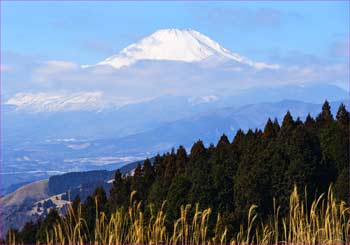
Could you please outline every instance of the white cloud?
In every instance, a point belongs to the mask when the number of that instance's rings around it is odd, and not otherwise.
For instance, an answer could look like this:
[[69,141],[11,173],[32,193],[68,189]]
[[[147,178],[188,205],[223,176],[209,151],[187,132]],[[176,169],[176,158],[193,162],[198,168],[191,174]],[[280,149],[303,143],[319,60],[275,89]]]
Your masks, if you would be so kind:
[[34,75],[39,75],[39,76],[56,74],[59,73],[68,72],[76,70],[76,69],[80,67],[74,63],[67,61],[58,61],[54,60],[52,61],[48,61],[46,62],[42,65],[33,70]]
[[74,144],[68,145],[68,147],[75,150],[79,150],[84,149],[90,146],[90,143],[83,143],[81,144]]
[[214,102],[220,99],[217,96],[213,95],[206,95],[208,96],[194,97],[190,98],[189,101],[192,105],[194,105],[206,103]]
[[33,79],[37,82],[43,83],[48,82],[50,82],[50,79],[56,78],[55,79],[59,78],[59,75],[69,73],[71,73],[78,70],[79,66],[73,62],[65,61],[52,60],[50,61],[44,62],[44,63],[34,69],[32,73]]
[[274,86],[286,84],[327,83],[332,83],[345,87],[348,83],[349,70],[347,64],[317,58],[300,54],[294,54],[284,57],[275,57],[275,63],[281,64],[280,69],[262,69],[258,70],[246,65],[229,62],[208,66],[204,64],[167,61],[142,61],[124,69],[114,69],[109,66],[101,66],[86,68],[82,68],[77,64],[67,61],[44,61],[21,56],[18,62],[13,58],[11,63],[6,63],[1,67],[12,67],[3,75],[3,92],[6,96],[8,104],[24,107],[24,103],[32,108],[43,110],[54,110],[53,108],[65,107],[71,110],[111,106],[120,106],[132,103],[136,103],[156,97],[167,95],[176,95],[203,98],[209,95],[223,95],[234,94],[236,90],[257,86]]

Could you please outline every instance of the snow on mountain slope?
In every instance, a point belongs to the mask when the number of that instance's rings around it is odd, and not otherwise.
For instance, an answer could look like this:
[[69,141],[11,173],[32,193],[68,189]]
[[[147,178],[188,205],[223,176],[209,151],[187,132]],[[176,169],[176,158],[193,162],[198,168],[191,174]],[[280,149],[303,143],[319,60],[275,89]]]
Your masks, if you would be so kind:
[[96,64],[99,65],[109,65],[117,69],[123,67],[131,65],[141,60],[166,60],[171,61],[194,62],[202,61],[210,57],[215,57],[222,60],[232,60],[252,67],[256,69],[277,69],[280,67],[275,64],[271,65],[260,62],[255,62],[226,49],[208,37],[194,30],[190,29],[183,30],[177,29],[161,29],[146,37],[134,44],[129,45],[119,53],[108,58]]
[[5,106],[6,105],[16,106],[16,110],[25,110],[35,112],[46,112],[69,111],[98,111],[102,110],[106,108],[119,108],[123,106],[132,104],[139,103],[149,100],[149,98],[137,99],[130,98],[124,97],[120,97],[109,99],[104,96],[103,92],[99,91],[83,91],[81,92],[75,92],[71,93],[63,92],[52,92],[24,93],[26,92],[16,94],[5,102]]
[[72,110],[82,109],[82,107],[95,109],[99,107],[100,102],[101,92],[82,92],[69,94],[63,93],[45,93],[41,92],[39,93],[18,93],[14,96],[7,100],[5,104],[9,105],[13,105],[20,109],[29,109],[33,111],[48,111],[46,112],[54,111],[58,111],[63,109],[67,109]]

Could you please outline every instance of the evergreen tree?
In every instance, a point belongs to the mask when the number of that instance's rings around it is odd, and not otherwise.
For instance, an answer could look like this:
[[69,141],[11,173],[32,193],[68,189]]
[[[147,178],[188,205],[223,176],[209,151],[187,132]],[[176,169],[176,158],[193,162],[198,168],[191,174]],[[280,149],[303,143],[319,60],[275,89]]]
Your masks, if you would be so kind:
[[277,118],[275,118],[273,124],[273,126],[276,136],[280,130],[280,126]]
[[223,213],[228,212],[234,210],[234,195],[233,190],[234,182],[234,178],[237,166],[237,157],[235,149],[230,145],[225,146],[227,147],[221,148],[217,148],[211,156],[209,161],[212,167],[211,173],[212,172],[215,191],[217,193],[214,204],[213,208],[217,209],[217,212]]
[[342,103],[341,103],[338,110],[336,117],[337,121],[341,124],[348,127],[349,125],[350,116],[348,111],[346,109],[344,104]]
[[187,155],[187,153],[184,147],[180,145],[177,151],[176,156],[176,173],[177,175],[182,174],[185,172],[186,165],[188,160]]
[[237,146],[239,146],[241,142],[244,139],[245,135],[243,131],[244,130],[239,129],[236,134],[233,140],[233,144]]
[[163,158],[158,154],[157,154],[154,160],[154,168],[156,176],[162,176],[164,173],[164,165],[162,164],[163,160]]
[[167,197],[166,196],[167,204],[167,216],[168,216],[170,220],[175,220],[178,216],[179,218],[179,213],[181,205],[185,205],[188,204],[188,197],[189,191],[191,188],[191,182],[188,178],[183,175],[182,175],[175,177],[170,187],[169,186],[169,191]]
[[332,115],[330,106],[327,100],[325,100],[324,104],[323,104],[321,113],[317,116],[316,121],[317,123],[322,125],[322,124],[333,121],[333,115]]
[[95,227],[96,215],[96,210],[98,213],[103,212],[108,214],[108,211],[107,198],[105,190],[101,186],[96,188],[92,196],[88,196],[82,206],[82,217],[86,222],[88,228],[92,237],[89,238],[93,240],[93,234],[92,236]]
[[350,202],[350,176],[349,178],[350,173],[348,168],[343,168],[337,178],[335,185],[335,193],[338,199],[339,198],[341,200],[347,201],[348,205]]
[[[318,127],[317,126],[318,135],[322,149],[323,157],[323,161],[330,165],[335,165],[339,174],[343,168],[349,168],[349,127],[347,126],[344,127],[343,124],[333,120],[328,102],[326,101],[322,108],[322,111],[316,120]],[[340,115],[344,115],[349,114],[342,105],[339,109],[340,109],[339,118],[343,118]]]
[[205,148],[203,142],[200,140],[199,140],[192,146],[191,151],[191,156],[190,154],[191,159],[195,159],[199,156],[204,152],[205,152]]
[[307,129],[312,130],[314,128],[315,124],[315,120],[311,117],[310,113],[309,113],[306,118],[304,124],[304,125]]
[[264,131],[263,137],[267,139],[269,139],[276,136],[276,133],[274,125],[271,120],[270,118],[269,118],[265,126]]
[[131,182],[131,190],[136,192],[135,198],[138,200],[142,200],[144,192],[144,182],[142,168],[141,164],[138,164],[134,171],[134,173]]
[[166,187],[169,187],[171,183],[171,182],[175,175],[177,171],[176,168],[176,156],[173,148],[171,152],[171,153],[165,157],[165,168],[164,183]]
[[[321,152],[321,148],[318,140],[316,136],[302,128],[298,128],[294,131],[293,131],[286,141],[286,152],[288,155],[289,160],[289,164],[288,169],[286,173],[286,179],[288,182],[287,186],[288,190],[292,190],[292,189],[295,184],[301,189],[307,187],[309,193],[314,193],[310,196],[310,200],[313,199],[317,189],[321,192],[327,191],[324,186],[317,185],[320,174],[322,168],[321,161],[322,157]],[[330,171],[328,177],[332,178]],[[331,179],[326,182],[330,183]]]
[[89,231],[91,235],[92,236],[88,239],[93,239],[92,232],[94,231],[96,218],[96,210],[95,201],[93,196],[88,196],[84,202],[82,206],[82,217],[85,221],[87,225]]
[[302,126],[303,124],[303,123],[300,118],[301,117],[297,117],[296,122],[295,120],[295,125],[298,126]]
[[284,130],[283,131],[289,130],[293,128],[294,128],[294,124],[295,124],[292,116],[290,112],[288,110],[287,112],[283,119],[282,123],[282,127],[280,127]]
[[110,190],[110,194],[108,202],[109,204],[110,212],[114,212],[116,209],[124,206],[126,208],[127,204],[128,206],[129,194],[126,185],[125,181],[120,171],[121,170],[117,170],[115,174],[115,177],[112,186]]
[[107,196],[105,191],[103,187],[101,186],[100,186],[96,188],[93,194],[95,201],[96,203],[97,201],[97,207],[99,212],[101,212],[102,211],[106,213],[107,209]]
[[230,143],[226,135],[224,133],[220,138],[217,144],[217,148],[223,148],[229,145]]
[[78,210],[81,204],[81,200],[79,196],[80,195],[76,195],[72,203],[72,208],[75,214],[79,213],[78,212]]
[[215,192],[213,178],[211,174],[211,167],[206,158],[206,156],[201,156],[203,157],[198,158],[194,164],[194,168],[192,170],[190,174],[190,178],[192,183],[191,188],[189,192],[189,203],[193,204],[198,203],[200,204],[200,207],[212,207],[215,202]]
[[155,173],[154,168],[151,163],[149,159],[147,159],[144,161],[143,170],[142,168],[144,181],[144,188],[146,191],[145,195],[147,196],[147,193],[153,183],[155,179]]

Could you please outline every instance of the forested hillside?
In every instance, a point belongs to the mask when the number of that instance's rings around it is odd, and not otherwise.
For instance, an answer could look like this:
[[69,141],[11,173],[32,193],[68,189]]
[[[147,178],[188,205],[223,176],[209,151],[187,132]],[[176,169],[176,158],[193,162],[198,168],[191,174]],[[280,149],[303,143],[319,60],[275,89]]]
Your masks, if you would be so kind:
[[[131,192],[136,191],[134,199],[142,202],[141,209],[145,211],[145,221],[150,215],[145,208],[151,203],[158,211],[165,200],[166,214],[165,224],[170,231],[174,222],[180,215],[180,209],[181,205],[198,203],[200,209],[211,208],[214,217],[220,214],[222,218],[222,224],[228,228],[228,237],[232,236],[239,231],[239,225],[245,222],[250,206],[255,203],[257,207],[258,220],[267,220],[273,213],[273,198],[281,208],[281,214],[287,214],[289,205],[289,197],[295,184],[306,198],[311,203],[314,198],[322,193],[327,192],[329,185],[333,182],[336,197],[349,202],[349,114],[343,104],[339,107],[337,114],[333,116],[327,101],[323,104],[321,113],[314,119],[309,115],[304,122],[287,112],[282,122],[268,119],[264,130],[252,129],[246,132],[239,130],[232,140],[223,135],[217,144],[206,148],[202,141],[198,140],[192,147],[189,153],[182,146],[166,154],[156,156],[153,164],[148,160],[137,166],[132,175],[122,175],[118,170],[115,174],[115,179],[108,198],[103,188],[97,188],[93,196],[88,197],[82,204],[81,214],[92,234],[95,228],[96,212],[96,199],[98,203],[97,210],[105,212],[108,218],[117,209],[121,207],[125,208],[129,205]],[[54,223],[60,218],[53,209],[46,218],[35,223],[28,223],[21,232],[16,232],[18,238],[25,243],[34,243],[38,239],[45,243],[45,231],[51,229]],[[209,234],[214,229],[216,218],[209,219]],[[77,210],[80,200],[77,196],[73,203],[73,209]]]

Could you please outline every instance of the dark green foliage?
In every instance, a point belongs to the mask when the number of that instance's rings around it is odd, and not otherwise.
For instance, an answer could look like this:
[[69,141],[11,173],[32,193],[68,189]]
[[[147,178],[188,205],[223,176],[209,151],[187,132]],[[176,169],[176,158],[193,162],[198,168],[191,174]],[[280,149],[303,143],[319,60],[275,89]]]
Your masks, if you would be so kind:
[[107,196],[105,191],[103,187],[97,187],[93,195],[93,196],[96,201],[98,205],[97,207],[99,211],[107,212]]
[[111,189],[110,190],[110,196],[108,201],[109,205],[110,211],[113,212],[119,207],[125,206],[128,204],[129,196],[129,191],[128,191],[125,178],[123,178],[121,173],[118,169],[115,174],[115,178]]
[[350,176],[350,170],[348,169],[343,169],[340,173],[335,184],[335,189],[337,197],[350,203],[350,179],[349,174]]
[[172,149],[171,153],[166,156],[165,159],[165,171],[163,180],[166,187],[169,187],[171,183],[171,182],[174,177],[176,173],[176,156],[174,152],[174,149]]
[[176,174],[178,175],[183,174],[188,160],[187,153],[184,147],[182,146],[180,146],[177,151],[176,156]]
[[92,196],[88,196],[82,205],[82,217],[86,222],[89,231],[93,231],[95,226],[96,212],[95,200],[94,199]]
[[270,118],[269,118],[265,126],[264,130],[264,134],[263,136],[267,139],[269,139],[276,136],[277,135],[277,131],[276,133],[274,125],[272,122]]
[[[57,210],[52,208],[49,212],[48,214],[40,225],[40,227],[37,232],[35,241],[36,240],[40,241],[41,243],[45,243],[46,241],[46,232],[52,233],[53,231],[53,226],[57,223],[61,221],[61,219]],[[25,229],[20,232],[26,233],[26,231]]]
[[333,121],[333,115],[332,115],[330,106],[327,100],[323,104],[321,113],[317,116],[316,121],[317,123],[322,125],[323,124],[328,123]]
[[190,154],[191,159],[195,159],[199,157],[205,152],[205,148],[203,142],[200,140],[199,140],[192,146],[191,151],[191,156]]
[[315,125],[315,120],[310,116],[312,115],[308,114],[304,123],[305,128],[309,129],[310,130],[314,129]]
[[148,191],[153,183],[155,179],[155,175],[154,168],[151,163],[149,159],[146,159],[143,165],[143,167],[142,172],[144,181],[145,197],[147,197]]
[[191,181],[186,177],[182,175],[178,175],[180,176],[175,177],[169,189],[169,190],[168,194],[166,198],[167,202],[167,209],[169,218],[174,219],[179,216],[180,210],[178,207],[181,207],[181,205],[186,205],[187,203],[189,190],[191,189]]
[[80,205],[81,203],[80,197],[77,195],[74,199],[72,203],[72,207],[75,213],[77,213]]
[[350,118],[349,112],[347,112],[344,104],[342,103],[339,107],[336,117],[337,121],[341,124],[345,126],[349,126],[349,122]]
[[273,124],[274,129],[276,133],[278,133],[280,129],[280,125],[279,124],[277,118],[275,118]]
[[282,129],[283,131],[287,131],[293,129],[295,124],[295,123],[292,116],[289,111],[288,111],[284,117],[282,123]]
[[218,148],[220,149],[225,147],[230,144],[228,139],[226,135],[224,133],[219,140],[217,145],[217,149]]
[[[327,100],[315,121],[309,114],[304,123],[299,117],[294,121],[291,113],[287,112],[280,126],[277,120],[268,120],[263,131],[257,129],[244,132],[239,129],[231,144],[225,134],[221,137],[216,146],[212,144],[206,149],[201,139],[192,146],[189,157],[184,146],[163,155],[157,155],[154,159],[153,165],[147,158],[143,165],[139,164],[131,175],[126,176],[117,171],[115,177],[108,201],[103,188],[97,188],[93,196],[87,198],[82,206],[82,214],[91,232],[94,228],[96,206],[95,199],[99,202],[98,210],[107,212],[107,216],[117,208],[129,206],[129,198],[132,191],[136,191],[135,198],[143,203],[143,209],[152,203],[158,209],[166,199],[167,224],[172,224],[179,214],[180,206],[186,204],[199,204],[201,208],[211,207],[214,214],[222,213],[222,225],[229,227],[233,233],[239,229],[238,225],[246,221],[246,217],[249,207],[253,204],[258,205],[259,218],[265,218],[272,214],[273,198],[284,208],[280,212],[285,213],[292,187],[296,184],[299,190],[307,189],[307,200],[313,199],[315,195],[325,192],[330,184],[335,183],[335,195],[345,200],[349,197],[349,114],[346,110],[344,105],[340,105],[335,121],[333,117]],[[23,239],[31,240],[30,231],[36,229],[31,223],[24,228]],[[52,223],[53,214],[49,214],[40,227],[41,231]],[[209,227],[213,227],[215,221],[209,220]],[[77,198],[72,206],[76,206],[79,201]]]
[[[100,212],[102,211],[106,213],[108,212],[107,198],[106,193],[102,187],[97,187],[93,195],[88,197],[85,201],[82,206],[82,218],[85,219],[87,225],[91,234],[93,234],[94,229],[95,227],[96,211]],[[97,202],[97,207],[96,205]]]

